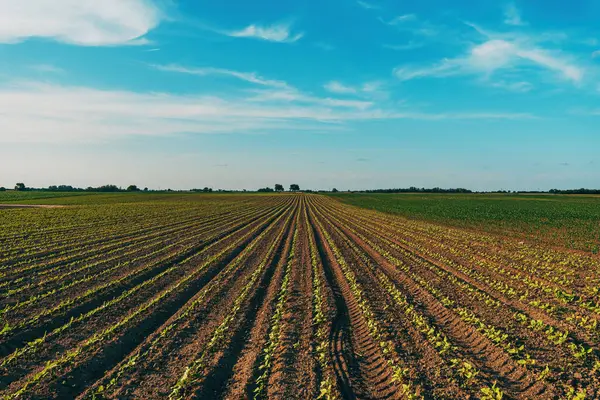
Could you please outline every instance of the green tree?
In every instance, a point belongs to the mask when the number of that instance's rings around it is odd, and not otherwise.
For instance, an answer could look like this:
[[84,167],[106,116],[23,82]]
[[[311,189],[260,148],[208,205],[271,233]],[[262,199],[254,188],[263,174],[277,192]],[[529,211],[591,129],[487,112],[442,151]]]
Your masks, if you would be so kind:
[[135,185],[131,185],[125,190],[132,192],[139,191],[140,189]]
[[283,185],[279,184],[275,184],[275,191],[278,192],[283,192],[284,190],[284,189]]
[[299,185],[297,184],[291,184],[290,187],[290,191],[295,192],[295,191],[299,191],[300,189]]
[[332,193],[336,193],[339,191],[335,188],[333,188],[332,191]]
[[24,183],[17,183],[15,186],[15,190],[18,191],[25,191],[27,189]]

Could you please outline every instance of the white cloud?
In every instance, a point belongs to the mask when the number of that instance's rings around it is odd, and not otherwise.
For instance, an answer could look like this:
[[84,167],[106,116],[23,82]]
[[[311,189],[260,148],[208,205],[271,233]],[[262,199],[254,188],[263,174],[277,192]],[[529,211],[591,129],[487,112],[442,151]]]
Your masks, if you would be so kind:
[[394,18],[390,21],[385,23],[389,25],[397,25],[405,22],[412,21],[416,20],[416,15],[414,14],[407,14],[399,16],[398,16]]
[[555,56],[544,50],[540,49],[519,49],[516,54],[520,57],[531,61],[548,69],[558,72],[568,79],[576,83],[580,82],[584,75],[584,69],[572,64],[568,61],[557,56]]
[[472,47],[466,56],[453,59],[446,59],[436,65],[423,67],[399,67],[394,70],[395,75],[402,80],[407,80],[426,77],[443,77],[455,75],[474,74],[484,74],[488,76],[499,70],[510,69],[522,64],[532,64],[544,69],[548,69],[557,73],[565,79],[580,84],[585,74],[584,68],[573,64],[569,59],[558,53],[554,53],[538,47],[497,39],[492,39]]
[[72,87],[33,83],[28,83],[0,89],[0,107],[6,115],[0,121],[0,142],[85,142],[104,141],[133,136],[156,136],[183,133],[212,133],[262,131],[289,129],[314,129],[315,124],[338,123],[346,119],[348,107],[354,110],[358,104],[336,99],[322,99],[322,105],[314,102],[282,106],[280,102],[259,103],[237,97],[228,98],[205,95],[186,96],[163,93],[138,93],[126,91],[108,91],[82,87]]
[[290,24],[285,24],[275,24],[268,26],[261,26],[253,24],[239,31],[226,32],[225,34],[232,37],[254,38],[267,41],[288,43],[297,41],[303,37],[304,33],[301,32],[296,34],[292,34]]
[[381,87],[382,83],[378,81],[374,81],[370,82],[367,82],[362,85],[361,90],[368,93],[374,92],[378,91]]
[[443,25],[434,24],[425,20],[419,20],[415,14],[405,14],[396,17],[388,21],[381,17],[378,17],[379,21],[394,28],[395,29],[413,36],[420,36],[431,39],[437,36],[437,40],[453,42],[457,39],[451,36],[456,35],[456,32]]
[[588,38],[584,40],[583,39],[582,43],[588,46],[597,46],[599,42],[598,39],[594,38]]
[[178,95],[163,93],[141,93],[35,83],[22,83],[0,88],[0,108],[4,112],[0,122],[0,143],[46,143],[103,142],[135,136],[167,136],[181,134],[207,134],[241,132],[270,132],[291,129],[297,131],[318,129],[322,131],[344,128],[346,122],[359,120],[398,119],[441,120],[448,119],[508,119],[531,118],[528,114],[494,113],[465,113],[451,114],[399,113],[374,107],[373,102],[316,97],[304,94],[292,89],[266,89],[255,92],[255,97],[196,95]]
[[182,73],[201,76],[214,75],[221,75],[233,77],[251,83],[267,86],[283,88],[289,87],[287,83],[283,81],[265,79],[253,72],[242,72],[225,69],[209,67],[201,68],[191,68],[172,64],[170,65],[153,65],[154,68],[162,71]]
[[404,81],[420,78],[431,77],[442,77],[454,75],[458,72],[458,65],[451,60],[445,60],[438,65],[423,67],[397,67],[393,72],[396,77],[401,80]]
[[328,91],[333,93],[346,94],[353,94],[357,92],[358,91],[354,88],[344,85],[337,81],[331,81],[324,85],[324,88]]
[[0,43],[17,43],[32,37],[48,38],[65,43],[87,46],[99,46],[133,44],[141,44],[146,42],[142,37],[159,24],[161,17],[161,11],[149,0],[25,0],[0,0]]
[[273,102],[281,105],[283,102],[294,103],[305,105],[314,105],[330,107],[345,108],[361,110],[365,110],[373,106],[373,102],[360,100],[352,100],[333,98],[325,98],[313,96],[302,92],[292,87],[284,89],[255,90],[256,95],[248,99],[249,101],[256,102]]
[[505,18],[504,23],[508,25],[519,26],[527,25],[522,19],[520,12],[514,3],[510,3],[505,7],[504,14]]
[[29,68],[38,72],[43,73],[51,73],[53,74],[66,72],[63,69],[50,64],[37,64],[35,65],[31,65]]
[[382,47],[393,50],[399,51],[403,51],[415,49],[423,47],[424,45],[423,43],[419,43],[411,41],[407,43],[402,45],[397,45],[383,44]]
[[472,48],[466,62],[470,67],[481,70],[492,71],[512,63],[518,49],[515,45],[509,42],[501,40],[491,40]]
[[366,9],[380,10],[382,8],[379,5],[367,2],[361,0],[357,0],[357,4],[362,7]]
[[593,58],[595,58],[600,57],[600,50],[596,50],[598,51],[594,51],[591,56]]
[[361,85],[357,86],[352,86],[346,85],[337,81],[330,81],[324,85],[324,89],[332,93],[341,94],[345,94],[360,95],[363,97],[373,97],[376,93],[382,94],[381,90],[382,82],[378,81],[374,81],[366,82]]
[[501,81],[493,82],[491,85],[495,87],[510,91],[523,93],[528,92],[533,89],[533,85],[529,82],[525,81],[511,82]]

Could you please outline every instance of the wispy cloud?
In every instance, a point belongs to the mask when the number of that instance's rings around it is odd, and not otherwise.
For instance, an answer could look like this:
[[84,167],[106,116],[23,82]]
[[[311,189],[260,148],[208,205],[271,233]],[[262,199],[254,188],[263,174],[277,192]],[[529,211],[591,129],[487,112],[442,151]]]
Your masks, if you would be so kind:
[[322,104],[311,101],[289,105],[278,101],[257,102],[250,98],[237,95],[177,95],[166,93],[139,93],[127,91],[112,91],[89,88],[32,83],[24,83],[0,88],[0,107],[8,117],[0,119],[0,142],[87,142],[108,141],[137,136],[165,136],[181,134],[207,134],[241,132],[268,132],[289,129],[300,130],[323,129],[337,129],[330,124],[338,125],[348,119],[371,118],[366,113],[361,117],[356,114],[356,105],[348,101],[333,99],[322,99]]
[[383,44],[382,47],[393,50],[398,51],[404,51],[411,50],[423,47],[424,45],[425,44],[421,43],[411,41],[405,44],[399,45]]
[[380,98],[387,98],[387,94],[383,96],[384,92],[381,90],[382,86],[382,81],[371,81],[363,83],[360,85],[351,86],[351,85],[344,84],[338,81],[330,81],[324,85],[324,89],[331,93],[351,95],[358,95],[364,98],[369,98],[373,99]]
[[598,39],[594,38],[589,38],[582,40],[582,43],[588,46],[597,46],[599,42]]
[[370,101],[358,100],[354,100],[325,97],[319,97],[304,93],[293,87],[289,87],[284,89],[277,89],[255,90],[255,96],[248,98],[249,101],[263,103],[267,103],[272,102],[281,105],[285,103],[294,103],[306,105],[313,105],[349,109],[366,110],[372,107],[374,103]]
[[528,60],[541,66],[559,73],[565,78],[579,84],[583,78],[584,74],[584,69],[572,63],[567,59],[558,55],[551,54],[550,52],[542,49],[532,48],[534,49],[519,49],[514,53],[519,57]]
[[173,64],[168,65],[150,65],[154,68],[161,71],[181,73],[202,76],[215,75],[219,75],[233,77],[250,83],[272,87],[287,88],[288,84],[283,81],[266,79],[253,72],[242,72],[220,68],[208,67],[200,68],[186,67]]
[[508,25],[518,26],[522,26],[527,25],[522,19],[520,11],[513,2],[506,5],[504,12],[505,20],[504,18],[504,23]]
[[483,74],[488,77],[497,71],[510,69],[522,64],[532,65],[555,72],[564,79],[577,84],[581,82],[585,73],[584,68],[577,65],[562,54],[531,45],[523,44],[516,41],[512,42],[498,39],[491,39],[483,43],[473,46],[466,55],[452,59],[444,59],[439,63],[431,66],[411,67],[402,66],[395,69],[394,73],[401,80],[429,77],[445,77],[454,75],[475,74]]
[[382,17],[378,18],[380,22],[393,28],[411,35],[426,38],[436,38],[441,41],[453,41],[457,38],[448,37],[456,34],[455,30],[443,25],[434,24],[429,21],[419,19],[416,14],[405,14],[392,18],[391,20],[387,20]]
[[353,94],[357,92],[357,90],[356,89],[349,86],[344,85],[341,83],[337,81],[331,81],[324,85],[324,88],[328,91],[333,93],[344,94]]
[[382,82],[378,81],[371,81],[363,84],[360,89],[363,92],[370,93],[375,92],[380,90],[382,86]]
[[278,24],[274,24],[267,26],[262,26],[254,24],[250,25],[242,30],[225,32],[225,34],[232,37],[251,38],[274,42],[289,43],[299,41],[304,35],[303,31],[295,34],[291,33],[291,24],[283,23]]
[[600,50],[596,50],[598,51],[594,51],[591,55],[592,58],[596,58],[600,57]]
[[0,2],[0,43],[17,43],[33,37],[47,38],[66,43],[85,46],[107,46],[141,44],[147,43],[142,37],[158,25],[163,17],[161,12],[152,2],[144,0],[106,0],[98,1],[64,0],[59,1],[43,0],[14,1],[6,0]]
[[366,9],[380,10],[381,8],[381,6],[377,4],[372,3],[360,0],[356,0],[358,1],[356,3],[360,6]]
[[440,63],[432,66],[404,66],[395,68],[393,72],[396,77],[402,81],[406,81],[419,78],[432,77],[439,78],[458,74],[459,70],[456,63],[452,60],[444,60]]
[[415,21],[417,18],[415,14],[404,14],[406,15],[401,15],[396,17],[389,21],[384,21],[386,20],[380,19],[380,20],[386,24],[391,25],[397,25],[410,21]]
[[103,142],[138,136],[166,136],[182,134],[210,134],[240,132],[275,132],[283,130],[333,130],[343,128],[347,122],[361,120],[396,119],[413,119],[435,121],[450,119],[515,119],[532,118],[530,114],[516,113],[451,113],[435,114],[409,112],[403,113],[376,107],[370,102],[310,96],[291,89],[270,88],[256,91],[248,98],[248,91],[226,95],[178,95],[166,93],[142,93],[25,82],[0,87],[0,107],[5,115],[0,120],[0,142],[54,143],[59,142]]
[[[569,114],[579,116],[600,116],[600,109],[583,108],[579,107],[580,108],[573,108],[569,110],[568,111]],[[597,88],[599,93],[600,91],[600,86]]]
[[51,64],[37,64],[35,65],[31,65],[29,68],[38,72],[43,73],[49,73],[54,74],[66,72],[63,69]]
[[491,83],[491,86],[499,88],[510,91],[515,92],[523,93],[531,91],[534,85],[529,82],[525,81],[509,82],[502,80]]

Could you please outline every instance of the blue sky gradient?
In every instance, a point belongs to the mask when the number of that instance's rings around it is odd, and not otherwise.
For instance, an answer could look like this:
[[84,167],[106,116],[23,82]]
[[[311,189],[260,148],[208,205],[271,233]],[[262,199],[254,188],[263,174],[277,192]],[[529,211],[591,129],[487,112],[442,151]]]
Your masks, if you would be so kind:
[[252,189],[276,183],[296,183],[314,189],[350,189],[417,186],[466,187],[477,190],[600,187],[600,25],[600,2],[590,0],[558,1],[440,1],[400,2],[389,0],[274,1],[106,0],[31,0],[27,2],[0,1],[0,186],[12,186],[18,180],[32,186],[117,184],[179,189],[202,187]]

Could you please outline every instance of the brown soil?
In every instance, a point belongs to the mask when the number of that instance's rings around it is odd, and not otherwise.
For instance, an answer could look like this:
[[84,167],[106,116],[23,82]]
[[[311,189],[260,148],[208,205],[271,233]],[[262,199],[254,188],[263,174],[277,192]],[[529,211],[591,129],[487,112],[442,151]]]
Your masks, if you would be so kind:
[[40,205],[20,204],[0,204],[0,209],[7,208],[7,209],[16,208],[49,208],[47,209],[54,208],[62,208],[67,206],[61,205]]
[[[508,399],[541,399],[566,398],[583,389],[589,398],[597,398],[599,385],[596,365],[600,365],[599,332],[579,326],[570,316],[597,320],[597,315],[578,300],[564,303],[553,295],[558,290],[578,293],[586,283],[560,284],[560,274],[547,266],[559,262],[571,276],[597,279],[600,273],[580,267],[592,258],[561,250],[534,246],[525,248],[532,256],[524,257],[517,239],[440,226],[358,209],[318,195],[256,196],[234,211],[211,215],[208,211],[160,223],[140,224],[122,232],[80,226],[27,235],[3,232],[0,243],[19,243],[10,250],[0,250],[0,330],[6,324],[5,332],[0,333],[0,397],[30,399],[52,398],[163,399],[315,399],[328,393],[331,399],[403,399],[413,395],[417,398],[475,399],[494,386]],[[315,323],[313,282],[320,282],[323,319]],[[547,327],[569,332],[566,343],[553,344],[548,338]],[[286,273],[290,277],[280,314],[275,313]],[[515,320],[517,312],[545,326],[542,330]],[[324,353],[317,349],[317,328],[329,339]],[[60,240],[62,235],[83,238],[78,246]],[[492,328],[506,335],[505,342],[491,340]],[[589,349],[584,357],[574,355],[574,345]],[[522,348],[518,356],[508,351],[504,342]],[[541,301],[560,310],[552,313],[537,306]],[[272,358],[266,359],[265,348],[275,340]],[[442,351],[432,332],[450,344]],[[266,389],[256,392],[260,376],[266,377]],[[470,379],[464,375],[464,365],[477,371]],[[536,363],[520,362],[526,352]],[[465,310],[486,326],[464,317]],[[178,392],[178,382],[186,383]]]

